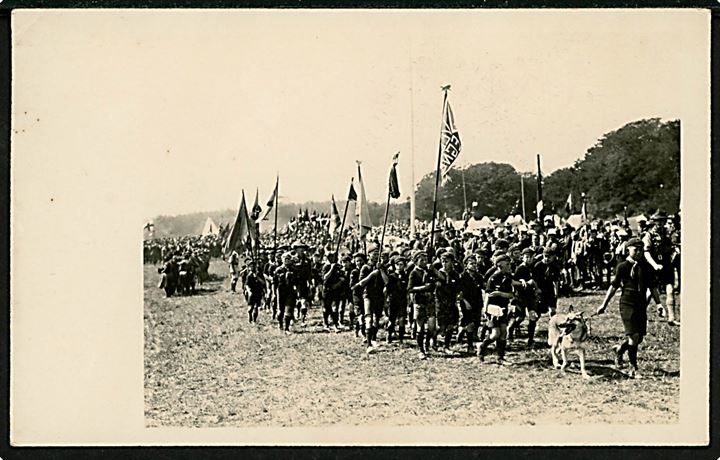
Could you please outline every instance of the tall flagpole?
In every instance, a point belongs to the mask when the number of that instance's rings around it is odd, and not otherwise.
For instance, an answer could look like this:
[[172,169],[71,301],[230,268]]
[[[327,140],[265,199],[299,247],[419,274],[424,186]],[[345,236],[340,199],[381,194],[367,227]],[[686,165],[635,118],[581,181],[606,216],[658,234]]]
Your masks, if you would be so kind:
[[[389,207],[391,195],[390,193],[390,189],[388,186],[388,190],[384,220],[383,227],[381,235],[379,251],[381,255],[383,251],[384,240],[389,211]],[[381,258],[378,258],[378,265],[380,262]]]
[[524,184],[524,179],[522,175],[523,174],[520,175],[521,181],[521,193],[522,211],[523,219],[526,223],[527,221],[526,216],[525,205]]
[[[344,225],[345,223],[350,201],[351,200],[347,199],[343,215],[343,217],[338,237],[337,246],[336,244],[335,254],[336,258],[337,258],[342,240],[343,236]],[[351,178],[351,188],[352,186],[353,178]]]
[[444,127],[445,119],[445,110],[447,102],[447,92],[450,88],[450,84],[441,88],[444,93],[441,126],[441,132],[438,150],[434,195],[433,206],[433,211],[431,229],[431,237],[429,249],[434,254],[435,229],[436,225],[437,201],[437,197],[440,178],[440,172],[442,149],[442,134]]
[[279,190],[279,173],[277,173],[276,180],[275,206],[274,215],[275,218],[273,236],[274,243],[273,244],[273,256],[277,255],[276,254],[277,248],[277,236],[278,214]]
[[413,91],[414,81],[412,61],[412,40],[410,43],[410,75],[411,81],[410,88],[410,92],[411,114],[410,112],[411,128],[410,161],[411,179],[412,189],[410,193],[410,238],[414,240],[415,234],[416,206],[415,195],[416,184],[415,183],[414,156],[414,89]]
[[464,219],[465,212],[468,210],[467,205],[466,186],[465,182],[464,167],[461,171],[462,180],[463,188],[464,202],[464,206],[462,218]]

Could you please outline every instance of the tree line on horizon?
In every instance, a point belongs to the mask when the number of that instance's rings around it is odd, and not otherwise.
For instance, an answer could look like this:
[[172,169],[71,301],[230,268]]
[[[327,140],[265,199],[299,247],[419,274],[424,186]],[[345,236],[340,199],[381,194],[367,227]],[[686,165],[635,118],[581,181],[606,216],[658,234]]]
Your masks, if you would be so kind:
[[[662,121],[659,117],[631,122],[616,130],[605,134],[571,166],[557,170],[541,179],[545,213],[569,214],[565,209],[568,196],[572,193],[574,212],[580,212],[581,194],[585,192],[588,215],[598,218],[610,218],[623,214],[626,206],[628,215],[653,212],[657,208],[673,214],[679,210],[680,198],[680,120]],[[459,220],[465,208],[465,199],[463,189],[463,174],[468,209],[476,219],[486,216],[503,218],[510,214],[521,214],[521,176],[524,182],[525,202],[525,214],[528,220],[535,219],[537,180],[536,172],[518,172],[508,163],[484,162],[471,165],[462,170],[455,168],[449,171],[449,180],[438,189],[438,213]],[[159,216],[154,219],[156,237],[200,234],[206,219],[210,217],[218,224],[233,224],[237,210],[227,209],[219,211],[199,212],[175,216]],[[422,177],[416,188],[416,215],[419,220],[430,220],[432,215],[435,174],[434,170]],[[283,228],[298,212],[305,211],[330,214],[331,200],[296,203],[278,203],[278,227]],[[409,222],[410,205],[409,200],[391,203],[388,222]],[[381,225],[386,203],[370,202],[369,209],[374,225]],[[261,222],[261,231],[272,229],[273,223],[272,220]],[[346,203],[340,199],[337,204],[341,217]],[[354,222],[352,203],[348,213],[348,223]]]

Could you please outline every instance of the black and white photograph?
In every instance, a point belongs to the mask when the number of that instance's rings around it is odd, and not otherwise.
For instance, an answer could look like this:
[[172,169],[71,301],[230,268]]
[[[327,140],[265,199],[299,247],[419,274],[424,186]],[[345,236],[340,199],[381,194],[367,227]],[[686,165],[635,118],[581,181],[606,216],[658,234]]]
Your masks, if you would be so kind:
[[[34,76],[13,88],[13,251],[17,255],[14,348],[20,352],[36,344],[29,335],[32,304],[88,305],[71,316],[84,339],[116,343],[111,354],[83,347],[83,359],[131,369],[133,398],[114,397],[131,422],[116,437],[100,428],[96,443],[130,443],[140,431],[149,443],[202,443],[221,435],[231,442],[273,444],[420,444],[444,442],[489,445],[700,443],[707,438],[707,365],[709,189],[707,15],[700,11],[636,10],[357,10],[39,11],[16,14],[13,76]],[[64,256],[32,223],[47,218],[57,239],[73,242],[73,260],[104,260],[91,277],[60,289]],[[18,420],[30,420],[19,412],[45,384],[20,385],[30,381],[21,371],[12,393]],[[48,254],[57,265],[44,277],[60,276],[52,289],[31,284],[45,264],[33,265],[31,254]],[[73,206],[75,222],[65,226],[64,206]],[[84,439],[68,427],[58,439]],[[54,443],[53,434],[26,437]],[[233,438],[230,429],[257,433]]]

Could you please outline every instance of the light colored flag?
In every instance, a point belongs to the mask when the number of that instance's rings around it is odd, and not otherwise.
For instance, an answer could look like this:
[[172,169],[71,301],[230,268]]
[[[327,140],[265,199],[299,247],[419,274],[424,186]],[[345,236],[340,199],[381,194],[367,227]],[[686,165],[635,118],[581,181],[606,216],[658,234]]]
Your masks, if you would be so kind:
[[360,161],[357,161],[358,167],[358,176],[360,192],[359,201],[357,202],[356,213],[358,217],[358,225],[360,237],[365,239],[365,235],[372,229],[373,225],[370,217],[368,204],[361,172]]
[[263,220],[268,220],[268,216],[275,205],[276,200],[279,198],[277,194],[278,194],[279,179],[279,174],[276,178],[276,184],[274,189],[271,195],[266,204],[267,209],[262,219]]
[[572,214],[573,210],[573,206],[572,193],[570,193],[567,199],[565,209],[568,213]]

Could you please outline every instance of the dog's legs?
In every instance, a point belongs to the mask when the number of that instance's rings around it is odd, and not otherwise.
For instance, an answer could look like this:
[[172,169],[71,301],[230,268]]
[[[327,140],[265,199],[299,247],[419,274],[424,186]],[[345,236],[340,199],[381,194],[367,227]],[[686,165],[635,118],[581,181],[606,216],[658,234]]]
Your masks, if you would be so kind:
[[583,348],[579,348],[577,351],[580,361],[581,373],[583,378],[588,379],[590,378],[589,374],[587,374],[585,367],[585,351]]
[[559,369],[560,365],[557,354],[557,345],[553,344],[550,351],[554,368]]
[[561,354],[562,358],[562,364],[560,368],[560,369],[564,371],[567,366],[567,358],[566,351],[564,347],[560,347]]

